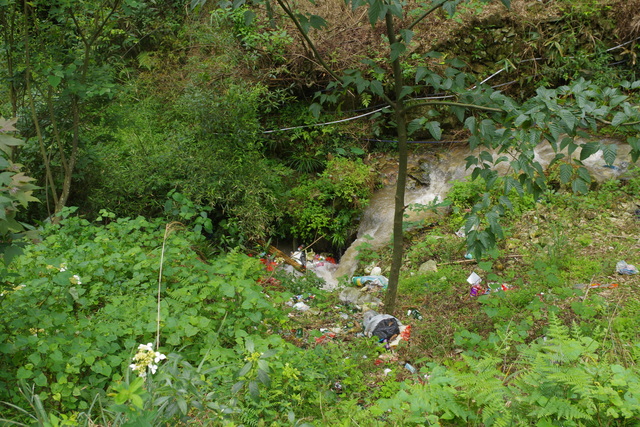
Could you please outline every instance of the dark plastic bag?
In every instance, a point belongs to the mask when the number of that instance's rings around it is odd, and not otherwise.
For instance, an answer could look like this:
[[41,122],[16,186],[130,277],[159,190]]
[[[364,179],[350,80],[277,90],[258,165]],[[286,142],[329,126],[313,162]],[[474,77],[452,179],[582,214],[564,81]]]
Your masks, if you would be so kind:
[[380,321],[373,330],[372,335],[376,336],[382,341],[390,341],[392,338],[400,333],[398,322],[397,318],[388,318]]

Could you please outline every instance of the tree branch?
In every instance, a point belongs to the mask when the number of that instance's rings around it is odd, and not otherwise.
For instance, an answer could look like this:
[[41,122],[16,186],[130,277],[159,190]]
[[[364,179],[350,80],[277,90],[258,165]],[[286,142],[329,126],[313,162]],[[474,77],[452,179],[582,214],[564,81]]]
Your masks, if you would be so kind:
[[[631,126],[640,124],[640,121],[636,121],[634,122],[622,123],[617,126]],[[601,123],[608,125],[612,125],[612,122],[604,120],[605,119],[600,119],[596,117],[595,116],[595,120]]]
[[410,105],[405,107],[405,111],[408,111],[414,108],[425,106],[438,105],[453,106],[492,112],[505,112],[502,109],[493,107],[479,106],[480,105],[462,103],[449,101],[428,101],[426,102],[422,102],[415,104]]
[[341,82],[342,80],[326,63],[322,58],[315,45],[308,36],[293,13],[284,2],[283,0],[276,0],[280,6],[290,18],[310,48],[313,52],[317,60],[328,73],[336,80]]
[[[441,0],[439,3],[426,11],[407,27],[408,30],[412,30],[413,26],[414,27],[429,15],[439,8],[444,4],[445,0]],[[401,37],[399,37],[400,41]]]

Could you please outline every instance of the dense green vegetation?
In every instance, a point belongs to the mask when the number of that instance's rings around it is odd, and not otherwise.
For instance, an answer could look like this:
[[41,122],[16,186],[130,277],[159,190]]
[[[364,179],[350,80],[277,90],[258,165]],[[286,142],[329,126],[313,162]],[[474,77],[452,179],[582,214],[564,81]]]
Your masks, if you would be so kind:
[[[510,2],[445,1],[422,4],[377,1],[317,4],[277,2],[227,3],[129,0],[0,2],[2,51],[0,123],[0,228],[4,264],[0,272],[0,424],[15,425],[541,425],[637,425],[640,418],[639,276],[616,274],[619,260],[638,265],[640,174],[632,165],[618,179],[596,184],[582,162],[601,149],[607,167],[615,162],[616,148],[588,135],[607,135],[631,145],[634,162],[640,152],[637,67],[638,2],[575,0]],[[362,311],[327,290],[315,274],[293,275],[280,266],[272,271],[257,259],[266,248],[259,241],[317,242],[317,251],[342,252],[356,236],[358,221],[375,190],[387,178],[378,173],[379,159],[400,156],[399,190],[404,191],[403,166],[410,140],[462,140],[480,153],[466,161],[477,168],[472,180],[456,183],[449,195],[450,208],[419,224],[398,223],[394,243],[372,252],[363,245],[356,274],[366,274],[373,260],[392,281],[391,312],[411,328],[411,338],[390,350],[362,333]],[[543,140],[566,152],[546,171],[534,161],[533,147]],[[466,278],[473,271],[508,290],[472,298]],[[494,167],[508,162],[513,173],[499,178]],[[399,196],[395,217],[402,219],[405,207]],[[428,260],[435,261],[437,272],[419,268]],[[291,306],[302,300],[312,308],[302,312]],[[493,154],[493,149],[516,156],[514,161]],[[444,101],[428,98],[445,93],[454,99]],[[455,235],[463,226],[467,240]]]

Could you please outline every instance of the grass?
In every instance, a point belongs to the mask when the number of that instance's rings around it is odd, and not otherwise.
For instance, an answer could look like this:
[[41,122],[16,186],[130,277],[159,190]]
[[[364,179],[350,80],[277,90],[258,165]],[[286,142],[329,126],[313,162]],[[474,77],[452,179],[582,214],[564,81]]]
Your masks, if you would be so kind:
[[[405,259],[399,290],[397,316],[403,323],[412,325],[411,342],[396,349],[398,360],[420,364],[428,360],[451,364],[460,359],[462,353],[471,354],[487,350],[499,340],[500,334],[510,333],[517,342],[528,343],[545,333],[547,312],[555,312],[567,324],[574,322],[586,330],[601,328],[609,331],[608,339],[612,355],[636,362],[639,351],[631,350],[623,342],[639,338],[632,324],[640,319],[639,277],[616,274],[615,265],[620,259],[640,266],[639,248],[640,220],[634,215],[635,205],[629,201],[638,196],[637,176],[624,184],[617,182],[604,184],[602,192],[596,191],[582,197],[567,193],[555,193],[519,217],[508,217],[504,227],[510,230],[510,237],[502,242],[492,256],[479,261],[464,259],[463,240],[455,236],[446,216],[420,231],[413,230],[406,240]],[[483,282],[508,283],[513,289],[476,298],[469,295],[468,275],[474,271],[483,277]],[[339,323],[332,315],[347,310],[343,307],[339,310],[323,312],[321,317],[308,320],[308,328],[326,328]],[[602,288],[585,290],[574,289],[574,285],[582,283],[618,283],[615,289]],[[438,272],[417,273],[418,266],[429,259],[437,260]],[[384,272],[390,262],[390,247],[379,252],[379,264]],[[407,314],[411,310],[418,310],[423,318],[418,319]],[[379,394],[387,384],[383,382],[374,387]],[[360,313],[354,312],[352,321],[357,323]],[[353,342],[353,337],[344,337],[345,341]]]

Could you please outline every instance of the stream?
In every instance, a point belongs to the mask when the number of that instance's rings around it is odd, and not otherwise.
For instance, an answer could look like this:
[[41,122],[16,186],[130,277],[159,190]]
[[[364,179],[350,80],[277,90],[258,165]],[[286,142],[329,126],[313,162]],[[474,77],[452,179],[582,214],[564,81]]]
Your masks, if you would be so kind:
[[[362,216],[359,226],[356,240],[352,242],[339,261],[338,265],[326,263],[313,268],[314,272],[326,282],[325,289],[330,290],[349,284],[345,280],[349,280],[354,274],[358,265],[357,258],[360,246],[365,242],[370,250],[376,250],[391,242],[392,238],[395,188],[395,176],[397,172],[397,161],[379,171],[385,179],[386,185],[374,193]],[[466,158],[470,153],[467,145],[457,144],[446,148],[413,150],[408,160],[408,177],[404,204],[427,204],[436,199],[443,200],[455,180],[459,181],[470,175],[473,169],[466,169]],[[583,162],[594,180],[601,182],[618,176],[626,171],[631,163],[630,146],[614,140],[603,140],[603,142],[618,145],[618,154],[613,167],[607,167],[600,151],[596,152]],[[536,159],[546,169],[555,154],[549,143],[541,143],[535,150]],[[434,214],[424,210],[423,212],[411,212],[407,221],[421,221]],[[507,170],[503,167],[499,172],[503,173]]]

